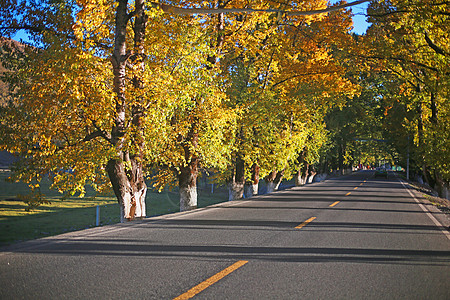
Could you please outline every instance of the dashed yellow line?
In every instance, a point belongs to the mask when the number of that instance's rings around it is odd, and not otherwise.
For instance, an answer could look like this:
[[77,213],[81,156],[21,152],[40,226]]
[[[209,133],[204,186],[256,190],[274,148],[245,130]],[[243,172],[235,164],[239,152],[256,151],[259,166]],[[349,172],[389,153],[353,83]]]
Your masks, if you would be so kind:
[[301,229],[302,228],[311,222],[316,219],[316,217],[312,217],[310,218],[294,228],[299,229]]
[[358,189],[358,187],[355,187],[354,190]]
[[347,196],[351,194],[351,192],[349,192],[344,196]]
[[365,183],[360,183],[360,187],[361,186]]
[[242,260],[237,262],[218,273],[209,278],[186,292],[175,298],[172,300],[183,300],[190,299],[196,295],[212,285],[231,273],[233,272],[247,263],[249,262],[247,261]]
[[341,202],[339,201],[337,201],[335,202],[330,205],[329,206],[329,207],[333,207],[337,205],[337,204]]

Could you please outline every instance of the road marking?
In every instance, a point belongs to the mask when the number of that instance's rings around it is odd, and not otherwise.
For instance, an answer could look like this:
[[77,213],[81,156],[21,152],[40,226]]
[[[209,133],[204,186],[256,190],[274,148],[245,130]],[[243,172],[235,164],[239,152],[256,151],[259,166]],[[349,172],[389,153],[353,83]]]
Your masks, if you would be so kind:
[[354,190],[358,189],[358,187],[355,187]]
[[344,196],[347,196],[351,194],[351,192],[349,192]]
[[425,206],[420,203],[420,202],[414,195],[410,190],[404,183],[402,180],[399,180],[403,186],[407,191],[409,194],[415,201],[419,206],[433,222],[444,234],[450,241],[450,232],[431,214]]
[[337,204],[341,202],[339,201],[334,202],[333,204],[329,205],[329,207],[333,207],[337,205]]
[[316,217],[312,217],[310,218],[304,222],[294,228],[299,229],[301,229],[302,228],[311,222],[316,219]]
[[360,187],[361,186],[365,183],[360,183]]
[[246,264],[249,261],[247,261],[242,260],[237,262],[216,274],[199,284],[186,292],[175,298],[172,300],[181,300],[190,299],[196,295],[212,285],[225,277],[234,271]]

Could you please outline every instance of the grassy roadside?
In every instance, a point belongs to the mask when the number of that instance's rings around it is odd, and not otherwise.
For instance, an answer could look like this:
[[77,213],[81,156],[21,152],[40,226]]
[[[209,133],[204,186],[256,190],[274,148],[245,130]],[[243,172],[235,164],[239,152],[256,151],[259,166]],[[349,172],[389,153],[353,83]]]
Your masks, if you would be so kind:
[[[94,191],[88,191],[86,197],[81,199],[76,197],[60,200],[61,195],[49,189],[49,184],[42,184],[41,189],[51,203],[42,205],[35,209],[28,212],[24,209],[28,206],[17,198],[17,194],[26,194],[28,190],[27,184],[4,182],[9,175],[8,171],[0,171],[0,246],[2,246],[21,241],[33,239],[94,227],[96,220],[96,206],[100,204],[100,225],[119,223],[119,209],[114,194],[96,195]],[[152,216],[165,214],[179,211],[178,191],[164,191],[160,193],[149,190],[146,197],[147,215]],[[209,185],[198,189],[198,206],[202,207],[221,202],[226,201],[228,196],[225,188],[215,188],[212,194]]]

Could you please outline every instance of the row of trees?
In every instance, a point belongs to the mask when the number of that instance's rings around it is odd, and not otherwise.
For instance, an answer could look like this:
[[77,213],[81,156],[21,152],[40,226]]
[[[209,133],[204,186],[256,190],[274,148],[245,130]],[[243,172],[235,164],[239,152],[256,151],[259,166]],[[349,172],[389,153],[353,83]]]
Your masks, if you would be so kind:
[[369,20],[373,23],[364,39],[365,53],[360,55],[372,69],[378,68],[377,76],[384,86],[379,95],[385,111],[383,119],[387,139],[391,140],[403,163],[410,155],[414,171],[421,173],[425,181],[442,192],[442,188],[448,187],[450,179],[450,114],[449,92],[450,74],[450,9],[448,2],[434,0],[416,1],[393,0],[389,1],[371,3],[368,10]]
[[335,150],[322,153],[321,160],[325,164],[329,160],[334,168],[362,163],[372,165],[378,161],[386,160],[406,167],[409,160],[410,170],[410,177],[419,176],[444,197],[449,187],[450,139],[449,109],[450,57],[450,35],[449,3],[440,1],[394,1],[372,2],[369,6],[367,12],[371,25],[364,36],[355,36],[355,44],[357,48],[348,47],[343,50],[343,56],[349,58],[355,67],[347,66],[347,78],[360,85],[361,93],[350,101],[341,109],[336,109],[325,117],[329,132],[330,142],[328,147]]
[[[410,81],[392,74],[400,60],[391,60],[378,48],[387,47],[373,34],[361,40],[350,34],[351,13],[343,9],[323,12],[327,5],[327,1],[242,1],[234,0],[172,2],[162,5],[139,0],[99,1],[86,0],[70,1],[43,1],[7,2],[0,12],[2,34],[11,34],[20,29],[29,31],[36,47],[26,49],[23,56],[14,50],[5,62],[12,71],[4,75],[14,96],[2,107],[1,128],[1,147],[19,155],[22,159],[14,168],[15,179],[33,182],[47,176],[52,179],[53,187],[65,193],[84,195],[84,186],[89,184],[99,191],[112,187],[121,206],[121,220],[145,217],[146,178],[158,189],[176,183],[180,192],[180,210],[189,210],[197,206],[196,183],[200,168],[213,173],[230,187],[230,200],[242,198],[246,186],[248,195],[256,192],[259,178],[266,178],[269,189],[275,189],[283,177],[296,176],[296,183],[302,183],[310,166],[338,150],[338,168],[352,162],[348,140],[356,133],[351,131],[346,135],[340,126],[339,115],[345,113],[348,99],[361,99],[361,122],[370,127],[368,112],[385,104],[386,92],[396,95],[409,95],[395,92],[388,83],[397,88],[396,80]],[[180,15],[184,6],[207,10],[208,14]],[[376,78],[382,82],[376,92],[370,82],[374,70],[380,70]],[[313,14],[292,14],[291,11],[317,11]],[[366,151],[352,149],[353,159]],[[446,95],[436,92],[433,99],[445,99]],[[436,38],[428,30],[426,41]],[[225,13],[227,8],[239,9],[234,13]],[[384,9],[373,3],[373,11]],[[361,85],[371,91],[361,93]],[[423,134],[422,143],[431,136]],[[369,61],[377,62],[370,70]]]

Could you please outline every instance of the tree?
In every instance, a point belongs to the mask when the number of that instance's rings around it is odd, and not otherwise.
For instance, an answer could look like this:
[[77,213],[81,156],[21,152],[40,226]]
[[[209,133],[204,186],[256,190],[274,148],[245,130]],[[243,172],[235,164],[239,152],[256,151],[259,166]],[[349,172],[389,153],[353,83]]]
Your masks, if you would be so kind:
[[[449,74],[448,70],[450,61],[449,36],[448,3],[439,1],[399,1],[372,3],[368,12],[373,23],[365,39],[367,53],[363,56],[377,65],[376,69],[385,71],[396,77],[400,85],[399,92],[405,97],[399,98],[408,117],[400,123],[414,133],[414,140],[421,154],[418,160],[423,162],[421,169],[426,180],[432,186],[436,180],[442,185],[449,181],[447,167],[449,155],[445,143],[449,129],[444,117],[448,109]],[[414,128],[410,125],[415,123]],[[407,137],[401,138],[406,141]]]
[[[239,109],[238,129],[234,156],[234,163],[229,174],[230,199],[240,199],[243,194],[245,181],[253,190],[250,195],[254,193],[259,177],[265,177],[268,182],[269,190],[276,189],[285,173],[290,176],[299,154],[310,140],[311,154],[319,147],[321,140],[312,138],[324,135],[312,131],[318,130],[323,132],[323,127],[317,125],[329,107],[341,102],[341,94],[352,95],[357,90],[350,82],[342,77],[345,71],[333,54],[331,49],[337,45],[344,47],[350,37],[348,33],[351,21],[347,12],[343,13],[339,12],[305,18],[301,17],[275,17],[264,19],[259,19],[254,27],[246,27],[248,39],[234,43],[223,59],[222,67],[229,83],[227,93],[233,106]],[[294,7],[295,3],[282,3],[282,7]],[[321,2],[313,2],[318,7],[327,3]]]
[[[224,12],[219,12],[217,17],[179,17],[161,12],[176,9],[158,4],[147,5],[145,0],[134,1],[120,0],[114,2],[89,0],[71,1],[48,0],[44,1],[7,1],[0,11],[2,33],[9,33],[22,29],[32,32],[34,43],[40,50],[28,53],[27,61],[13,74],[8,75],[16,102],[11,104],[2,118],[3,136],[2,148],[18,153],[22,160],[15,168],[16,178],[30,182],[48,176],[53,180],[53,187],[63,192],[84,194],[84,186],[89,183],[99,190],[112,186],[121,208],[121,221],[145,217],[146,213],[145,200],[147,188],[145,178],[151,174],[155,166],[163,170],[156,175],[157,185],[163,186],[175,170],[186,209],[195,208],[195,182],[200,161],[206,166],[222,168],[231,148],[226,142],[235,140],[226,132],[233,123],[234,111],[224,105],[224,97],[219,88],[220,82],[216,77],[214,65],[220,62],[221,55],[238,42],[243,47],[255,52],[259,47],[250,47],[249,41],[256,41],[260,38],[245,40],[252,28],[269,18],[265,13],[256,14],[244,28],[237,21],[233,23],[229,32],[225,32]],[[269,48],[281,57],[283,30],[284,26],[274,26],[280,36],[274,38]],[[267,96],[281,104],[287,103],[287,92],[281,88],[284,84],[278,83],[277,97]],[[269,64],[263,82],[276,77],[276,64]],[[313,14],[328,12],[325,2],[320,2]],[[215,5],[219,10],[232,3],[230,1],[218,1]],[[284,10],[277,10],[268,15],[277,19],[279,14],[292,14]],[[284,125],[282,134],[285,138],[272,150],[287,142],[286,132],[290,130]],[[256,1],[255,6],[270,10],[270,4]],[[304,6],[293,3],[283,9],[298,9]],[[316,17],[293,17],[303,21],[308,22]],[[245,4],[237,1],[234,5],[242,9]],[[280,124],[289,124],[283,116]],[[305,3],[307,10],[316,6]],[[204,28],[211,36],[202,35]]]
[[[42,50],[29,54],[27,63],[10,77],[16,91],[17,105],[10,106],[3,120],[11,132],[4,144],[8,150],[18,153],[23,160],[15,169],[17,178],[26,181],[39,180],[46,175],[50,176],[54,187],[63,192],[84,194],[84,185],[90,184],[100,191],[111,184],[121,206],[121,220],[145,216],[146,177],[153,173],[151,166],[164,166],[177,169],[177,174],[183,174],[182,168],[198,156],[214,166],[222,164],[219,156],[227,150],[220,142],[228,138],[222,135],[232,122],[232,117],[219,112],[222,98],[208,72],[201,69],[210,51],[198,26],[189,26],[195,18],[175,18],[152,9],[146,9],[142,1],[130,6],[127,1],[120,1],[117,7],[95,2],[82,2],[79,7],[71,3],[41,3],[40,9],[56,17],[76,14],[76,18],[65,24],[65,32],[45,28],[36,40]],[[196,137],[197,150],[184,143],[182,139],[199,133],[190,131],[189,118],[199,118],[205,136]],[[163,185],[166,178],[161,173],[156,177],[158,186]],[[186,115],[194,107],[195,113]]]

